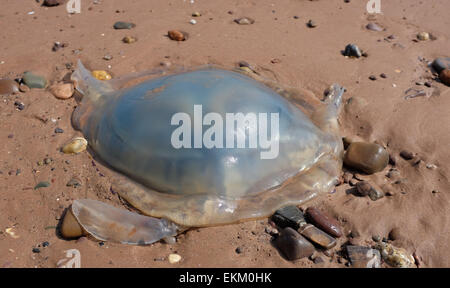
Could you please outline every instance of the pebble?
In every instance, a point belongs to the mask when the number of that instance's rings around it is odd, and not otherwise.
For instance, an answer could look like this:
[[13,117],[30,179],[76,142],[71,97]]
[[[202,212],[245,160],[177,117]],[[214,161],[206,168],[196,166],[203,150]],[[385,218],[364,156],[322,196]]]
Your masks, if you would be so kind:
[[30,88],[45,88],[47,85],[47,80],[43,77],[35,74],[31,72],[28,71],[24,73],[22,79],[25,84],[26,85]]
[[415,261],[414,260],[413,256],[406,252],[406,250],[402,248],[397,248],[390,244],[381,242],[377,243],[376,247],[380,252],[383,259],[387,264],[393,267],[402,268],[409,268],[413,267]]
[[373,235],[372,238],[373,241],[376,242],[381,242],[382,238],[378,235]]
[[421,32],[417,34],[417,39],[421,41],[426,41],[430,39],[430,34],[426,32]]
[[390,232],[389,231],[388,238],[393,241],[398,240],[402,238],[403,238],[402,234],[400,229],[396,227],[397,228],[393,228]]
[[50,183],[47,181],[42,181],[38,183],[34,188],[34,190],[36,190],[40,188],[45,188],[50,186]]
[[103,59],[107,61],[111,60],[114,58],[110,55],[106,55],[102,57],[104,58]]
[[57,6],[64,3],[67,0],[44,0],[43,5],[43,6],[50,7]]
[[130,22],[125,22],[119,21],[117,22],[113,25],[114,29],[131,29],[137,26],[135,24]]
[[192,19],[189,21],[190,24],[194,25],[198,22],[196,20]]
[[62,221],[60,228],[61,235],[66,239],[77,238],[82,236],[85,234],[81,226],[76,219],[72,212],[72,210],[70,206],[67,210],[65,215]]
[[346,247],[347,253],[351,263],[352,267],[357,268],[379,268],[380,266],[381,256],[379,251],[368,247],[348,245]]
[[375,201],[383,197],[384,197],[384,193],[380,190],[379,189],[375,189],[368,181],[361,181],[356,184],[356,186],[358,193],[362,196],[369,196],[371,200]]
[[187,40],[187,33],[181,31],[175,30],[172,30],[168,31],[168,36],[171,40],[178,41],[183,41]]
[[306,214],[306,218],[317,227],[324,231],[325,232],[335,237],[341,237],[342,235],[342,230],[341,230],[339,222],[330,216],[316,208],[312,207],[308,207],[305,212]]
[[19,86],[19,91],[23,93],[29,92],[30,90],[30,89],[27,85],[21,84]]
[[44,248],[49,246],[51,244],[47,241],[46,241],[42,243],[42,245]]
[[404,150],[400,152],[400,156],[404,159],[406,160],[410,160],[414,158],[415,155],[413,155],[415,154],[407,150]]
[[241,254],[243,252],[241,247],[237,247],[235,250],[235,251],[237,254]]
[[353,174],[349,172],[345,172],[343,176],[343,179],[344,183],[348,183],[352,180],[354,176]]
[[254,23],[255,21],[254,19],[247,17],[244,17],[236,19],[233,21],[240,25],[249,25]]
[[450,69],[445,69],[443,70],[442,70],[439,76],[439,78],[441,81],[443,83],[448,86],[450,86]]
[[357,169],[368,174],[371,174],[382,171],[388,164],[389,160],[389,153],[381,146],[377,144],[373,143],[357,142],[352,142],[349,146],[344,157],[344,164],[349,167]]
[[201,13],[197,11],[192,13],[192,17],[200,17],[201,15]]
[[316,22],[313,20],[309,20],[307,23],[307,27],[312,28],[314,28],[318,26]]
[[271,219],[277,226],[281,228],[290,227],[296,230],[303,224],[307,223],[306,222],[303,214],[298,207],[294,206],[287,206],[277,210],[271,218]]
[[320,264],[324,263],[324,261],[322,257],[316,257],[316,259],[315,257],[313,261],[314,263],[315,264]]
[[76,178],[71,178],[73,179],[70,179],[66,185],[67,187],[71,187],[75,188],[83,186],[82,185],[80,180]]
[[176,243],[176,238],[173,236],[167,236],[163,238],[163,241],[167,244],[172,245]]
[[75,138],[74,138],[62,148],[62,152],[66,154],[76,154],[86,150],[87,144],[88,144],[87,140],[81,137],[77,137]]
[[432,66],[435,71],[439,74],[445,69],[450,69],[450,57],[444,57],[442,58],[438,58],[433,61]]
[[62,48],[64,48],[68,46],[68,44],[67,43],[55,42],[52,48],[52,51],[55,52]]
[[311,255],[316,251],[313,245],[296,231],[290,227],[286,227],[281,231],[279,236],[275,240],[274,244],[283,254],[287,259],[292,260],[290,261],[312,256]]
[[61,99],[68,99],[72,97],[74,93],[74,87],[72,83],[63,83],[61,84],[55,84],[50,87],[49,90],[56,98]]
[[103,70],[95,70],[91,72],[91,73],[93,77],[99,80],[108,80],[112,79],[112,77],[107,71]]
[[348,44],[345,48],[344,52],[344,56],[360,58],[362,55],[362,53],[358,46],[354,44]]
[[64,130],[58,127],[56,128],[55,128],[54,132],[57,133],[64,133]]
[[324,248],[325,249],[329,249],[333,248],[336,244],[336,239],[335,239],[326,233],[314,226],[310,224],[306,224],[299,228],[298,232],[303,236],[312,242]]
[[131,44],[136,42],[137,40],[137,38],[132,36],[125,36],[122,40],[124,43]]
[[384,73],[381,73],[380,76],[381,78],[386,79],[387,77],[388,76]]
[[34,253],[40,253],[41,252],[39,248],[33,248],[32,251]]
[[19,86],[17,82],[13,80],[9,79],[0,79],[0,95],[7,94],[11,94],[19,91]]
[[370,77],[369,75],[369,79],[373,81],[377,80],[377,77],[375,75],[371,75]]
[[371,22],[367,24],[366,27],[368,30],[380,32],[380,31],[384,31],[382,30],[384,29],[375,23]]
[[168,260],[170,264],[175,264],[179,262],[180,260],[181,262],[181,256],[177,254],[171,254],[168,256]]

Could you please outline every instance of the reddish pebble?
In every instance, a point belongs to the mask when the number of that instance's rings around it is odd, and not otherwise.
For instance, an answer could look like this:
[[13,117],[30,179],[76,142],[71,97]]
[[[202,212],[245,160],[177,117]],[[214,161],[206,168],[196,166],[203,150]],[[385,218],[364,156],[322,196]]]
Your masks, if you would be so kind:
[[185,41],[187,38],[187,33],[176,30],[170,30],[169,32],[168,30],[168,35],[171,40],[178,41]]
[[342,232],[339,224],[338,221],[329,216],[317,209],[313,207],[310,207],[306,209],[306,215],[309,221],[310,221],[316,226],[327,233],[335,237],[340,237],[342,236]]
[[450,69],[445,69],[440,73],[439,78],[441,81],[443,83],[449,86],[450,86]]

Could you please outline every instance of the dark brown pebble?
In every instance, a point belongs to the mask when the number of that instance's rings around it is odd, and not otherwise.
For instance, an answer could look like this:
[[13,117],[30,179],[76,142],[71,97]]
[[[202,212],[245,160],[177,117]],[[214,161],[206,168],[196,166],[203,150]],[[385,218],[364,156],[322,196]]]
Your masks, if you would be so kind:
[[316,208],[312,207],[308,207],[306,210],[306,215],[307,219],[317,227],[327,233],[335,237],[341,237],[342,235],[342,230],[341,230],[339,222],[323,212]]
[[280,235],[276,239],[274,243],[276,247],[280,250],[287,259],[291,260],[295,260],[311,256],[315,251],[315,249],[313,245],[296,231],[289,227],[282,229]]
[[439,80],[440,78],[441,82],[449,86],[450,86],[450,69],[444,69],[439,75]]
[[43,6],[50,7],[57,6],[62,4],[67,0],[44,0],[43,5]]
[[405,150],[404,150],[400,152],[400,156],[404,159],[406,160],[410,160],[413,159],[414,155],[412,152]]

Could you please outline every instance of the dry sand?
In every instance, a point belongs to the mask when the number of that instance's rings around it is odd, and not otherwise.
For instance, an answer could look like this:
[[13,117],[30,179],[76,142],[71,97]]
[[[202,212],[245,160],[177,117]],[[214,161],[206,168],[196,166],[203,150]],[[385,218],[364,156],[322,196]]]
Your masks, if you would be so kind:
[[[64,6],[46,8],[32,0],[2,0],[0,12],[0,64],[0,77],[17,78],[25,71],[33,71],[45,76],[51,82],[58,82],[67,74],[66,63],[75,64],[78,57],[91,69],[107,69],[114,76],[155,68],[163,61],[187,67],[213,63],[232,68],[240,60],[273,70],[281,83],[310,90],[320,96],[331,83],[338,82],[346,87],[345,100],[352,99],[343,109],[340,121],[343,134],[386,145],[389,152],[397,155],[397,167],[405,181],[391,187],[393,195],[374,202],[345,192],[350,188],[347,184],[337,187],[337,192],[317,199],[303,207],[313,205],[330,213],[340,220],[347,234],[352,231],[354,243],[373,245],[372,234],[386,237],[393,228],[398,228],[400,236],[392,243],[416,255],[422,267],[450,267],[450,213],[449,192],[450,152],[450,88],[433,80],[432,88],[416,87],[428,90],[430,96],[404,100],[405,90],[431,78],[426,62],[440,56],[450,56],[450,2],[446,0],[410,0],[382,1],[382,13],[374,17],[366,14],[366,0],[353,0],[347,4],[343,0],[217,1],[195,0],[194,4],[182,0],[134,1],[104,0],[99,4],[82,0],[82,13],[69,16]],[[319,266],[307,259],[291,262],[284,259],[270,243],[270,236],[264,232],[267,220],[252,221],[240,224],[191,230],[179,236],[176,245],[157,243],[146,248],[109,243],[102,246],[93,240],[69,241],[59,239],[54,228],[65,209],[77,198],[92,198],[117,206],[123,206],[118,197],[110,192],[109,171],[85,152],[75,156],[67,156],[58,151],[68,139],[81,134],[71,127],[70,116],[77,103],[75,99],[59,100],[43,89],[33,89],[29,92],[1,97],[0,110],[0,267],[55,267],[58,260],[64,258],[64,250],[74,248],[80,250],[82,267],[303,267],[346,267],[335,256],[331,258],[318,253],[326,262]],[[348,43],[355,43],[369,54],[368,58],[350,59],[343,57],[340,53]],[[398,153],[404,149],[417,153],[423,161],[417,167],[398,157]],[[190,38],[183,42],[170,41],[165,35],[169,29],[179,29],[190,33]],[[131,30],[113,30],[112,25],[117,21],[133,21],[137,26]],[[435,41],[414,42],[417,32],[428,31],[437,37]],[[252,17],[257,22],[246,26],[234,24],[233,19],[242,16]],[[387,30],[380,32],[367,31],[364,26],[372,19]],[[385,176],[387,170],[367,178],[381,185],[389,182]],[[176,252],[182,256],[181,262],[172,266],[167,260],[168,254]],[[81,188],[66,187],[66,183],[75,176],[82,180]],[[66,42],[68,46],[54,53],[51,49],[55,41]],[[138,42],[125,45],[121,40],[125,35],[137,36]],[[32,249],[46,240],[51,244],[39,253],[32,253]],[[51,181],[51,187],[32,190],[39,181]],[[188,24],[193,11],[202,12],[195,25]],[[17,111],[13,105],[16,98],[26,104],[24,111]],[[47,157],[54,159],[50,165],[38,166],[37,162]],[[311,30],[305,25],[310,18],[319,25]],[[348,238],[344,236],[333,251],[339,251]],[[18,239],[4,231],[12,226]],[[63,128],[64,134],[54,134],[55,127]],[[110,62],[101,59],[108,54],[114,56]],[[427,169],[425,164],[435,164],[437,169]],[[369,81],[369,75],[376,75],[379,80]],[[242,249],[241,255],[234,252],[238,246]],[[388,35],[396,35],[394,40],[385,39]],[[386,80],[379,77],[380,73],[387,74]],[[270,63],[276,57],[281,63]]]

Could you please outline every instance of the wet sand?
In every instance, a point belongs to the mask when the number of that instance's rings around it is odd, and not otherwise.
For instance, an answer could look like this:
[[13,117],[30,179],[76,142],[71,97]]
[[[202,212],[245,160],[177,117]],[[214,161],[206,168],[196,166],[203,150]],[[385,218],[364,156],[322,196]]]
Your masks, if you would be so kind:
[[[241,60],[272,71],[280,83],[309,90],[319,97],[330,84],[339,83],[347,88],[344,107],[340,119],[342,135],[382,144],[397,158],[396,166],[404,180],[394,185],[385,175],[389,169],[366,178],[381,186],[387,185],[393,194],[376,201],[346,193],[350,187],[346,184],[338,186],[336,193],[318,198],[302,207],[314,206],[328,212],[339,220],[346,234],[355,238],[343,237],[332,251],[341,251],[345,242],[373,245],[372,235],[387,237],[392,228],[398,228],[399,235],[393,244],[415,254],[421,267],[450,267],[450,205],[449,201],[450,143],[450,88],[434,80],[430,88],[416,85],[417,81],[431,81],[432,76],[426,63],[437,57],[450,56],[450,19],[448,15],[450,4],[447,0],[412,0],[382,1],[382,13],[372,17],[366,13],[366,0],[308,1],[304,0],[258,1],[176,1],[102,1],[98,4],[82,0],[82,14],[69,15],[63,6],[44,8],[34,1],[3,0],[1,6],[0,78],[18,78],[27,70],[45,76],[51,83],[61,81],[78,58],[90,69],[107,70],[114,76],[152,69],[165,62],[184,67],[213,64],[232,68]],[[180,235],[174,245],[159,243],[144,247],[106,243],[102,246],[91,240],[66,241],[58,237],[55,228],[63,212],[75,198],[92,198],[120,207],[125,205],[109,190],[111,173],[87,151],[70,157],[59,152],[60,147],[72,137],[82,135],[71,126],[71,114],[77,104],[76,99],[58,100],[45,89],[33,89],[29,92],[1,97],[0,112],[0,212],[0,267],[54,267],[67,249],[75,248],[81,252],[81,267],[345,267],[346,259],[339,264],[337,253],[332,258],[317,252],[326,262],[318,265],[307,258],[292,262],[286,261],[270,243],[270,236],[265,231],[267,219],[226,226],[194,229]],[[340,54],[348,43],[356,43],[369,56],[353,60]],[[178,29],[189,33],[188,41],[178,42],[166,38],[167,30]],[[416,152],[422,161],[416,166],[398,156],[401,149]],[[428,96],[405,99],[405,91],[411,87],[426,90]],[[138,25],[130,30],[113,30],[115,21],[129,21]],[[415,42],[417,32],[431,32],[437,40]],[[232,20],[245,16],[256,19],[253,25],[238,25]],[[178,264],[169,264],[166,257],[175,252],[183,257]],[[378,23],[385,31],[368,31],[365,27],[370,21]],[[66,183],[73,177],[79,178],[83,185],[78,188],[67,187]],[[69,45],[55,52],[51,50],[55,40]],[[202,12],[195,25],[188,23],[194,11]],[[50,181],[50,187],[33,190],[39,181]],[[136,43],[126,44],[121,41],[126,36],[138,37]],[[13,104],[17,99],[25,104],[25,109],[19,112]],[[50,164],[38,166],[37,162],[47,157],[53,160]],[[309,28],[305,25],[312,18],[318,27]],[[12,226],[16,237],[4,231]],[[109,62],[103,59],[104,55],[114,56]],[[435,164],[437,169],[428,169],[426,164]],[[64,133],[54,133],[56,127],[62,128]],[[41,247],[44,241],[51,243],[48,247]],[[376,82],[369,79],[370,75],[377,76]],[[40,245],[40,253],[31,252]],[[235,251],[238,246],[243,251],[239,255]],[[388,78],[378,77],[383,72]]]

